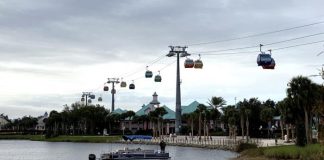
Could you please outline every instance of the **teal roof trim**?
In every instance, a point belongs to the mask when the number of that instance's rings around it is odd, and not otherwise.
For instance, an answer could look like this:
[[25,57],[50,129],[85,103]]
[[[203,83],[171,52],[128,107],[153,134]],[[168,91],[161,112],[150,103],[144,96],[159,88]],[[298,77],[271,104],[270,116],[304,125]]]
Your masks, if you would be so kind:
[[163,119],[175,119],[175,112],[166,106],[164,105],[162,106],[168,113],[163,116]]
[[139,110],[135,113],[138,117],[139,116],[145,115],[145,110],[150,106],[148,105],[143,104],[140,110]]
[[191,103],[187,106],[183,108],[182,109],[182,114],[188,114],[194,112],[196,110],[200,103],[196,101],[195,101]]
[[127,110],[123,110],[119,108],[115,109],[112,113],[121,114],[127,112]]

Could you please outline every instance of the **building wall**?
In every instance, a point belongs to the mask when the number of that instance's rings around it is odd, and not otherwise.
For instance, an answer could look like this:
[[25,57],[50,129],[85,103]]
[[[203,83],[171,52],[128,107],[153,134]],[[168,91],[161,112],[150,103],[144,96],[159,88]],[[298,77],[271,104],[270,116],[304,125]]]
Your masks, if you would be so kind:
[[0,130],[2,130],[2,129],[5,125],[9,123],[7,120],[2,117],[0,117]]

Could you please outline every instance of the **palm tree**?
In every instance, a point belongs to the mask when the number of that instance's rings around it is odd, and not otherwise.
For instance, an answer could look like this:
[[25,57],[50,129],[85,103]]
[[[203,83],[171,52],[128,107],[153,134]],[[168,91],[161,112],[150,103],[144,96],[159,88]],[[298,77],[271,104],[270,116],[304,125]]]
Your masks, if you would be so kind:
[[196,116],[195,112],[191,112],[193,113],[186,113],[181,116],[184,118],[181,118],[187,122],[188,126],[190,126],[190,132],[193,137],[194,131],[194,124],[195,114]]
[[209,100],[207,101],[209,101],[208,104],[213,107],[212,108],[211,114],[215,127],[217,127],[217,121],[218,121],[220,117],[220,113],[218,109],[224,107],[226,105],[226,101],[221,97],[213,97]]
[[268,130],[268,139],[270,136],[271,120],[273,119],[274,113],[274,109],[270,107],[266,107],[261,110],[261,115],[260,115],[262,120],[267,123],[268,123],[268,128],[267,126]]
[[[281,135],[281,139],[284,139],[284,129],[283,127],[286,122],[285,119],[286,113],[287,115],[286,111],[287,105],[285,99],[281,101],[280,101],[276,104],[276,108],[279,110],[280,114],[280,123]],[[287,131],[287,135],[288,137],[288,133]]]
[[236,127],[237,117],[239,116],[239,112],[238,111],[235,107],[236,106],[228,106],[224,108],[223,107],[224,113],[224,115],[222,117],[222,121],[226,124],[228,125],[229,135],[230,138],[232,138],[236,139]]
[[[313,83],[309,78],[301,76],[296,76],[298,77],[294,77],[289,83],[289,86],[287,90],[287,94],[288,96],[297,108],[296,109],[300,111],[297,113],[303,113],[304,117],[303,118],[301,114],[297,115],[299,119],[304,120],[304,125],[306,136],[306,142],[307,144],[311,143],[312,136],[311,132],[312,116],[312,112],[316,102],[317,93],[317,89],[316,84]],[[299,145],[303,145],[303,141],[299,141]],[[300,140],[304,137],[300,136],[299,136]],[[301,125],[299,124],[298,128],[301,128]],[[300,134],[299,132],[296,133]]]
[[[241,129],[242,139],[244,139],[244,124],[245,120],[244,122],[245,117],[244,119],[245,115],[245,108],[244,103],[240,101],[240,102],[237,103],[238,111],[239,109],[240,121]],[[245,104],[246,103],[246,99],[244,99]]]
[[149,112],[148,116],[150,120],[151,125],[152,123],[153,137],[157,137],[157,133],[155,125],[158,120],[158,117],[157,112],[152,111],[150,112]]
[[[162,131],[163,125],[163,116],[168,113],[165,109],[166,108],[160,107],[156,108],[153,112],[156,112],[156,114],[158,117],[157,116],[158,120],[157,118],[158,122],[158,125],[159,137],[162,133],[163,135],[163,129]],[[161,122],[162,120],[162,124],[161,126]]]
[[199,117],[198,124],[199,128],[198,126],[198,134],[201,139],[201,127],[202,119],[201,121],[202,116],[202,113],[207,109],[205,105],[201,104],[200,103],[195,111],[197,114],[198,112]]

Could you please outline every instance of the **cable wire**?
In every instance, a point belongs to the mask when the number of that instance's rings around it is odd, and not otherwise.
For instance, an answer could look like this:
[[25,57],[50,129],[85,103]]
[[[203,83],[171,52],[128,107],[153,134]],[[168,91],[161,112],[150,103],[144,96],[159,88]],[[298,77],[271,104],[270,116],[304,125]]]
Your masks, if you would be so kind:
[[222,40],[206,42],[199,43],[195,43],[187,45],[185,46],[191,46],[204,45],[218,43],[231,41],[245,39],[253,37],[255,37],[271,34],[287,31],[301,28],[317,25],[322,24],[324,23],[324,21],[321,21],[317,22],[304,25],[297,26],[284,29],[277,30],[273,31],[260,33],[256,34],[249,35],[235,38],[231,38]]
[[[283,43],[296,40],[307,38],[315,36],[322,35],[324,34],[324,32],[320,32],[322,33],[319,33],[303,36],[290,39],[280,41],[269,43],[263,44],[263,46],[267,46],[277,44]],[[220,52],[229,51],[238,50],[247,49],[259,47],[259,45],[255,45],[251,46],[243,47],[234,48],[219,50],[209,51],[205,51],[193,53],[190,54],[211,53]]]

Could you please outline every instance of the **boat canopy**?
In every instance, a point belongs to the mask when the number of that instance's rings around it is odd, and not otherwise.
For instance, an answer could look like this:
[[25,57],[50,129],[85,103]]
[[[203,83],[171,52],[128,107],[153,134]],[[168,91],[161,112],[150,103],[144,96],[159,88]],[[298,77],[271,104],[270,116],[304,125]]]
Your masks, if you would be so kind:
[[140,140],[150,139],[148,140],[152,139],[152,136],[146,135],[125,135],[121,137],[126,141],[128,140],[133,141],[135,139],[142,139]]

